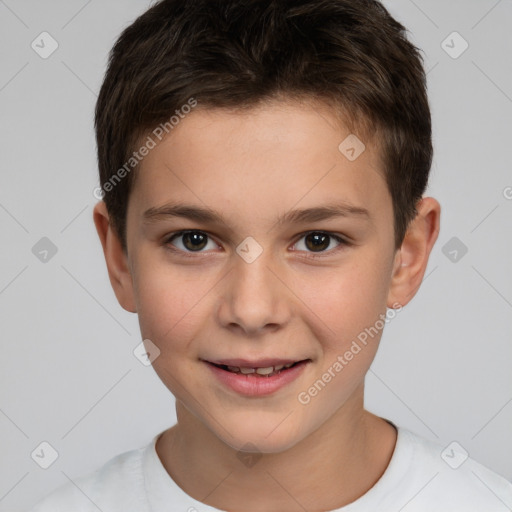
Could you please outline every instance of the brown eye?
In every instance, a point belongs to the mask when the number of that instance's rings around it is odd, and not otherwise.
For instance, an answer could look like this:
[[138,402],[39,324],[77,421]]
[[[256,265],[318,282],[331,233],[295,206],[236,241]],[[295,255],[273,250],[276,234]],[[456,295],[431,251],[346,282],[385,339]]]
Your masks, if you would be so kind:
[[338,236],[327,232],[310,232],[304,234],[294,246],[294,250],[304,251],[311,253],[320,253],[324,252],[329,253],[333,252],[341,246],[350,245],[345,240]]
[[[199,231],[188,231],[184,232],[178,233],[172,236],[167,242],[171,244],[175,247],[185,252],[197,252],[201,251],[207,246],[210,241],[207,234]],[[214,246],[216,245],[212,242],[211,242]]]
[[322,251],[328,248],[330,244],[330,236],[324,233],[311,233],[305,236],[306,246],[309,250],[314,251]]

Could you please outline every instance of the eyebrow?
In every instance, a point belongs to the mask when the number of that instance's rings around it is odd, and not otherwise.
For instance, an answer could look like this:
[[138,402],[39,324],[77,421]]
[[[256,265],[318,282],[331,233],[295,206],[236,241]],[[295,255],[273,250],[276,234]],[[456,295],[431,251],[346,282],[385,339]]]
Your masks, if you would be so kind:
[[[297,209],[289,211],[281,215],[277,219],[276,224],[282,225],[287,224],[295,224],[311,222],[316,222],[332,218],[353,216],[368,220],[372,219],[367,209],[347,203],[341,203],[303,209]],[[175,217],[182,218],[205,223],[226,223],[221,214],[209,208],[186,204],[167,204],[160,207],[152,207],[144,212],[143,217],[145,223],[151,223]]]

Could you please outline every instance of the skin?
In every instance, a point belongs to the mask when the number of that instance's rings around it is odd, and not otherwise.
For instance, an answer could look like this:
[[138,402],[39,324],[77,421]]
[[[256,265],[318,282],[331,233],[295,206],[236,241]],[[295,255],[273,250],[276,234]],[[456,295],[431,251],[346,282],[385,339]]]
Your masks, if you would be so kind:
[[[378,149],[368,140],[365,152],[351,162],[337,148],[350,132],[322,106],[279,101],[243,113],[195,109],[143,159],[127,208],[127,254],[122,249],[103,202],[96,204],[93,217],[103,247],[112,286],[122,308],[138,314],[143,339],[150,339],[161,351],[152,366],[175,397],[178,422],[159,437],[156,448],[164,467],[177,484],[192,497],[222,510],[280,512],[333,510],[355,501],[376,483],[388,465],[396,443],[396,431],[391,425],[364,409],[364,379],[376,353],[382,330],[315,396],[306,404],[299,403],[298,394],[308,390],[351,345],[361,331],[374,325],[387,308],[405,307],[418,290],[439,231],[440,205],[434,198],[423,198],[417,205],[418,212],[398,250],[394,247],[392,202],[381,169]],[[229,358],[255,359],[265,357],[310,361],[296,380],[267,397],[244,397],[223,386],[203,360]],[[342,201],[367,209],[370,217],[348,216],[291,224],[277,224],[277,217],[293,209],[316,207]],[[213,223],[177,217],[144,219],[144,211],[177,201],[211,209],[223,216],[223,222]],[[170,235],[189,228],[208,234],[207,244],[199,253],[188,250],[183,237],[169,241]],[[351,242],[347,246],[329,238],[331,244],[319,252],[303,233],[308,231],[333,233]],[[250,235],[264,250],[251,264],[236,254],[237,246]],[[253,466],[245,465],[237,455],[248,442],[255,446],[259,457]]]

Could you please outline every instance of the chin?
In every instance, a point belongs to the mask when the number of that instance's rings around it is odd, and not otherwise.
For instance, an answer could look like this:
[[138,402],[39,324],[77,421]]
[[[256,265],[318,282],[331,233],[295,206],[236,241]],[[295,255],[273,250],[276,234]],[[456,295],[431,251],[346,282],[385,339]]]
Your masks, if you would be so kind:
[[[261,414],[255,413],[252,415],[246,412],[242,417],[237,420],[229,421],[226,416],[223,425],[225,429],[220,429],[215,424],[213,431],[216,436],[236,451],[268,453],[281,453],[291,448],[301,441],[306,435],[303,431],[299,431],[289,422],[285,419],[287,415],[281,415],[276,421],[276,415],[272,415],[267,418],[263,418]],[[294,415],[290,414],[290,419]],[[233,435],[227,435],[228,432]],[[293,421],[297,421],[296,417]]]

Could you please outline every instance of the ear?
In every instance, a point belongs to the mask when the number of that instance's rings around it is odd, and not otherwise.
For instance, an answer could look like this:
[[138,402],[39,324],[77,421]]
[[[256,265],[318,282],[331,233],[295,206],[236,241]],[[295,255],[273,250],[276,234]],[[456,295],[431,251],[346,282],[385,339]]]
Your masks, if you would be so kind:
[[127,311],[135,313],[136,311],[134,290],[133,289],[133,282],[127,255],[123,250],[121,242],[110,221],[109,215],[104,201],[100,201],[95,206],[93,214],[94,223],[102,245],[111,284],[120,305]]
[[420,200],[417,206],[417,215],[410,223],[401,246],[395,255],[395,259],[387,303],[388,308],[396,308],[398,303],[403,307],[414,297],[420,286],[427,266],[430,253],[437,239],[440,228],[440,212],[441,208],[439,202],[433,198],[427,197]]

